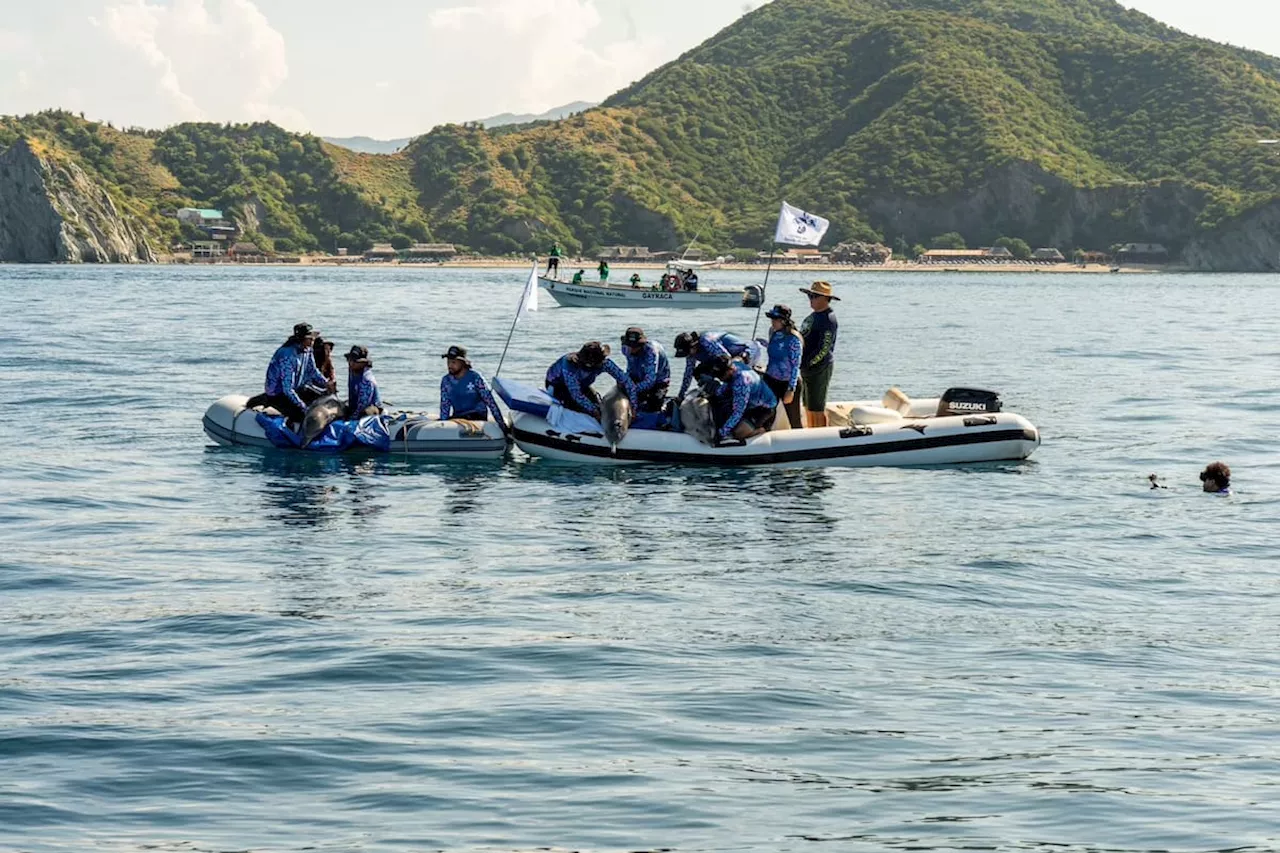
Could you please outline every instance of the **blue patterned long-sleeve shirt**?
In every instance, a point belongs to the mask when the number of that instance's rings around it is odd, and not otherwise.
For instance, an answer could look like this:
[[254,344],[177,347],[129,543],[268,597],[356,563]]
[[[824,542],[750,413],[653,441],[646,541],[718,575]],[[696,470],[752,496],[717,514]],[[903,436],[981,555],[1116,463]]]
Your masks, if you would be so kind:
[[348,412],[354,417],[362,417],[365,411],[372,405],[382,409],[382,402],[378,385],[371,369],[367,368],[357,374],[351,374],[348,379]]
[[778,403],[777,398],[754,370],[744,365],[740,368],[735,367],[729,380],[722,384],[719,394],[731,396],[731,413],[720,430],[720,437],[728,438],[748,410],[761,407],[774,408]]
[[735,357],[746,354],[749,350],[748,342],[737,336],[726,332],[715,331],[703,333],[686,362],[684,376],[678,396],[683,398],[691,385],[696,369],[700,365],[725,355]]
[[306,406],[298,395],[298,390],[311,385],[321,389],[326,388],[329,382],[316,366],[311,350],[303,350],[292,344],[286,344],[277,349],[272,358],[267,370],[264,386],[264,392],[269,395],[285,395],[298,407],[305,410]]
[[440,383],[440,420],[448,420],[456,415],[463,416],[477,414],[487,409],[500,425],[504,420],[503,416],[482,375],[477,371],[470,369],[459,378],[446,373]]
[[635,385],[637,394],[643,394],[657,387],[670,384],[670,368],[669,361],[662,346],[655,342],[649,341],[644,344],[638,355],[634,354],[630,349],[626,349],[627,374]]
[[783,329],[773,332],[768,344],[768,365],[765,373],[774,379],[786,382],[788,391],[792,392],[796,389],[799,379],[803,348],[803,339],[794,332]]
[[557,360],[548,371],[545,378],[545,386],[551,390],[558,380],[564,383],[572,399],[583,412],[598,418],[601,413],[599,408],[591,398],[584,393],[584,389],[589,388],[602,373],[608,373],[627,394],[634,411],[639,409],[636,387],[624,370],[611,360],[606,359],[602,367],[594,370],[585,368],[571,360],[571,353]]

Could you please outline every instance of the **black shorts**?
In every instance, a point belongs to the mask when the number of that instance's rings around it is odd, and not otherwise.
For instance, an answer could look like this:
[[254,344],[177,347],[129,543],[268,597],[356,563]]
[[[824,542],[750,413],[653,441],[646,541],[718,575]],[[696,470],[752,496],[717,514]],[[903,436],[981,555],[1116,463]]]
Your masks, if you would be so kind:
[[817,413],[825,413],[829,387],[834,369],[834,362],[830,361],[824,366],[812,371],[802,371],[803,386],[802,391],[804,406],[807,411]]

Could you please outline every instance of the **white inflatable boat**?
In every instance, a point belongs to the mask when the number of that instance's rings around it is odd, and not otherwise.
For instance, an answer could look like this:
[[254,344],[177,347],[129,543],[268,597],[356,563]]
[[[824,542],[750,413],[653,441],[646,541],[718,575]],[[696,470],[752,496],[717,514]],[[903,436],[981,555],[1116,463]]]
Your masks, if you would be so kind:
[[[1023,416],[1000,411],[998,399],[977,402],[951,401],[944,407],[945,397],[925,400],[894,399],[891,392],[884,400],[834,404],[828,407],[829,428],[793,430],[780,428],[751,439],[713,446],[686,432],[631,429],[615,447],[606,440],[603,429],[567,432],[552,425],[549,414],[538,414],[536,401],[513,402],[513,436],[519,448],[530,455],[556,460],[615,465],[646,463],[688,464],[718,466],[841,467],[895,467],[949,465],[1027,459],[1041,444],[1038,429]],[[778,422],[785,425],[786,417],[780,408]]]
[[[421,457],[484,459],[499,459],[506,453],[507,441],[500,426],[492,422],[441,421],[426,416],[399,415],[386,417],[385,424],[391,440],[389,449],[380,452]],[[216,443],[223,446],[238,446],[271,449],[276,448],[256,418],[260,410],[247,408],[248,397],[230,394],[209,407],[203,418],[204,432]],[[278,414],[272,409],[266,409],[268,414]]]

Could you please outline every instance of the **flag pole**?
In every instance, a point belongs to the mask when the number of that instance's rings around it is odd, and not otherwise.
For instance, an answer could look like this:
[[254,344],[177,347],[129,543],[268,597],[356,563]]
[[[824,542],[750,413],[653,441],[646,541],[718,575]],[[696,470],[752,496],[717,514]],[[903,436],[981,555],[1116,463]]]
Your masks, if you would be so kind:
[[754,341],[757,332],[760,318],[767,295],[767,286],[777,244],[775,242],[771,247],[761,294],[760,304],[758,306],[757,314],[751,337]]
[[[493,375],[496,381],[505,361],[514,332],[525,307],[526,301],[530,296],[527,285],[522,294],[521,299],[518,305],[498,366]],[[538,261],[535,259],[531,273],[531,278],[534,282],[534,293],[532,297],[536,298]]]

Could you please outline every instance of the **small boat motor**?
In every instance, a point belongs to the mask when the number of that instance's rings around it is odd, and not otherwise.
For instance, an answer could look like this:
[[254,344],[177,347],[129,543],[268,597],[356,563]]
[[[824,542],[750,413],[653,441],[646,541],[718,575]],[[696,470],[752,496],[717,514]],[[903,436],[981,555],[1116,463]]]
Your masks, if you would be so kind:
[[764,291],[760,286],[754,285],[749,285],[744,288],[742,301],[743,307],[750,308],[757,308],[761,306],[764,298]]
[[998,393],[988,390],[964,388],[953,388],[947,390],[941,398],[937,411],[937,417],[980,414],[994,414],[1002,411],[1002,403]]

